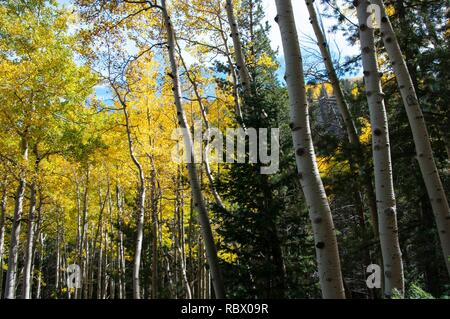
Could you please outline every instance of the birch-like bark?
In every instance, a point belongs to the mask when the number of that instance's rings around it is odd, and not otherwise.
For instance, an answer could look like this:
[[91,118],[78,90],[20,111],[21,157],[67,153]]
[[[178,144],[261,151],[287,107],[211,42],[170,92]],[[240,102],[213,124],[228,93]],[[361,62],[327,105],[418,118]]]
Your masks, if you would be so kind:
[[[356,149],[359,162],[363,160],[362,151],[362,146],[358,136],[357,130],[351,114],[350,109],[346,100],[335,69],[333,63],[327,40],[319,23],[316,11],[314,5],[314,0],[305,0],[310,17],[310,21],[317,39],[317,43],[321,53],[330,83],[331,83],[338,108],[342,117],[350,144]],[[364,163],[359,163],[359,171],[368,201],[368,207],[370,211],[372,224],[374,230],[374,234],[378,239],[378,224],[377,217],[376,200],[372,184],[371,175],[367,172],[362,172],[365,166]]]
[[192,299],[192,292],[188,278],[187,274],[186,265],[186,259],[184,247],[185,243],[184,236],[184,213],[183,206],[184,208],[183,192],[181,182],[181,167],[178,168],[177,185],[176,194],[174,223],[175,243],[175,249],[179,254],[180,265],[181,275],[186,293],[186,299]]
[[120,96],[121,95],[117,94],[119,98],[122,105],[126,123],[126,127],[128,142],[130,156],[135,166],[137,167],[139,175],[139,191],[138,206],[137,229],[137,235],[135,249],[135,253],[133,267],[133,299],[141,299],[140,285],[140,281],[139,277],[140,271],[142,250],[143,236],[144,223],[146,190],[145,187],[145,177],[143,167],[139,161],[135,154],[133,142],[131,134],[131,128],[129,120],[129,116],[126,103]]
[[60,236],[59,214],[59,209],[58,207],[55,213],[56,217],[56,255],[55,276],[55,287],[57,296],[59,296],[60,290],[59,292],[60,285],[59,287],[60,281],[60,263],[61,259],[60,248],[61,243]]
[[[11,238],[9,247],[8,268],[6,276],[5,291],[5,299],[16,299],[16,287],[17,277],[18,259],[19,247],[21,223],[23,211],[23,203],[26,184],[26,168],[21,168],[18,187],[16,193],[15,203],[14,216],[11,234]],[[25,137],[22,141],[23,160],[25,163],[28,159],[28,143]]]
[[[158,217],[158,211],[160,198],[161,194],[161,187],[157,178],[157,171],[153,156],[149,156],[152,167],[151,178],[151,210],[152,222],[151,226],[152,238],[151,249],[152,249],[151,272],[152,274],[151,279],[151,296],[153,300],[158,298],[159,277],[158,273],[159,269],[158,237],[159,224]],[[150,125],[150,118],[148,115],[148,121]],[[150,137],[150,145],[152,143]]]
[[[99,186],[99,205],[100,209],[98,217],[97,226],[93,241],[93,262],[97,253],[98,255],[96,273],[97,286],[95,290],[96,290],[96,299],[102,299],[103,284],[106,273],[103,266],[103,257],[106,249],[108,249],[103,247],[104,242],[105,232],[104,222],[105,218],[104,216],[106,208],[108,197],[108,193],[103,197],[101,188]],[[94,278],[94,273],[91,277]]]
[[432,207],[439,235],[441,246],[449,275],[450,273],[450,210],[447,197],[444,190],[434,158],[429,135],[422,111],[420,107],[413,83],[396,36],[382,0],[373,0],[372,2],[381,8],[381,18],[380,29],[382,33],[383,42],[395,74],[411,128],[416,149],[417,158],[427,191]]
[[207,113],[203,103],[203,99],[200,94],[197,83],[190,73],[190,72],[182,56],[180,49],[178,45],[180,60],[186,72],[186,75],[193,88],[196,99],[199,105],[200,111],[203,121],[205,125],[205,140],[206,140],[203,153],[203,161],[205,168],[205,172],[207,176],[209,183],[211,192],[215,199],[216,203],[222,210],[227,211],[220,196],[216,189],[215,184],[214,177],[212,174],[209,158],[210,142],[211,136],[211,132]]
[[104,221],[104,214],[107,198],[107,193],[104,200],[103,198],[101,188],[99,188],[99,205],[100,209],[97,223],[97,227],[94,238],[93,243],[93,262],[98,251],[97,267],[96,270],[97,287],[96,288],[96,299],[102,299],[102,285],[104,276],[103,265],[103,256],[104,252],[103,247],[104,229],[103,225]]
[[22,294],[22,299],[31,299],[31,283],[32,277],[31,270],[33,253],[34,239],[34,222],[36,206],[36,194],[37,196],[36,187],[36,183],[37,182],[33,181],[30,186],[30,198],[28,218],[28,222],[27,241],[25,253],[25,262],[23,271]]
[[110,273],[110,299],[116,299],[116,281],[117,277],[112,274],[116,273],[117,268],[116,263],[117,259],[116,256],[116,252],[114,248],[113,234],[114,234],[113,210],[112,194],[111,187],[109,177],[108,178],[108,197],[109,219],[109,229],[108,234],[109,246],[109,250],[111,255],[111,259],[109,267]]
[[97,264],[97,299],[102,299],[102,288],[103,280],[106,275],[104,271],[103,270],[103,252],[104,254],[103,247],[103,235],[104,237],[102,226],[100,228],[100,232],[99,237],[100,235],[99,242],[99,252]]
[[165,0],[161,0],[161,4],[167,35],[168,49],[170,62],[172,73],[173,90],[179,124],[184,131],[183,138],[184,138],[185,150],[191,150],[191,158],[188,159],[187,165],[192,193],[194,200],[194,205],[198,211],[198,215],[205,244],[209,266],[211,270],[213,283],[216,297],[220,299],[225,298],[225,291],[219,267],[217,253],[208,214],[201,190],[196,166],[194,158],[193,146],[193,142],[191,134],[188,128],[185,114],[181,100],[181,91],[178,67],[175,55],[175,49],[176,43],[175,34],[170,17],[168,13]]
[[2,298],[3,292],[3,266],[4,258],[3,260],[4,248],[5,226],[6,217],[7,203],[7,178],[5,177],[2,183],[1,201],[0,206],[0,299]]
[[105,253],[104,264],[103,269],[104,267],[104,273],[102,289],[102,299],[107,299],[109,286],[110,282],[110,267],[111,263],[109,262],[110,258],[108,247],[109,247],[109,243],[108,234],[106,230],[105,232],[104,249]]
[[239,30],[236,18],[234,14],[232,0],[226,0],[226,4],[225,6],[227,13],[227,15],[230,26],[234,49],[234,54],[238,71],[240,84],[245,95],[246,94],[251,94],[251,83],[252,81],[246,64],[245,59],[242,48],[240,37]]
[[233,63],[228,43],[227,37],[225,33],[222,21],[220,14],[220,9],[217,13],[217,19],[219,26],[219,31],[221,38],[223,42],[226,58],[230,67],[230,73],[232,77],[232,90],[235,103],[235,111],[236,115],[241,122],[243,122],[243,117],[240,99],[239,98],[238,85],[238,81],[236,73],[236,69]]
[[357,9],[364,76],[366,91],[370,114],[370,120],[372,127],[372,140],[376,194],[379,225],[379,232],[384,268],[384,292],[387,297],[391,296],[394,289],[398,290],[401,295],[404,291],[404,280],[402,260],[398,236],[396,204],[393,181],[391,157],[387,117],[377,61],[374,39],[374,30],[368,26],[369,13],[367,12],[370,2],[366,0],[353,2]]
[[88,275],[89,259],[89,244],[88,240],[89,220],[89,193],[90,173],[90,169],[89,164],[86,168],[85,177],[85,187],[83,195],[83,209],[82,218],[81,237],[81,241],[79,253],[79,257],[82,265],[82,288],[78,290],[80,299],[83,295],[85,299],[88,297],[88,285],[89,279]]
[[301,54],[291,1],[287,0],[276,0],[277,14],[276,20],[279,25],[286,63],[286,80],[288,89],[291,111],[291,127],[299,177],[308,207],[313,227],[319,275],[323,298],[345,298],[343,283],[336,236],[330,208],[318,169],[311,135]]
[[45,246],[45,235],[41,232],[39,235],[40,244],[39,263],[39,269],[37,281],[36,295],[36,299],[41,299],[42,283],[43,274],[42,276],[43,270],[44,250],[45,249],[44,244]]
[[[82,233],[82,229],[81,218],[82,214],[81,203],[81,196],[79,184],[78,180],[77,179],[75,180],[76,186],[76,197],[77,217],[77,242],[76,246],[77,252],[77,262],[79,265],[81,261],[82,239],[81,240]],[[77,296],[77,292],[75,295]]]
[[[89,253],[87,255],[89,256],[88,259],[89,260],[88,265],[88,276],[89,280],[88,289],[88,295],[87,299],[93,299],[94,285],[95,255],[95,251],[96,243],[95,238],[96,237],[92,236],[89,245],[90,249],[88,249]],[[91,232],[93,235],[94,231],[93,229],[92,229]],[[96,227],[92,225],[92,228]]]
[[121,189],[118,184],[116,187],[116,193],[117,211],[118,233],[119,239],[118,248],[118,253],[119,283],[119,299],[126,299],[126,292],[125,269],[124,249],[123,226],[123,207],[122,202]]
[[357,145],[359,144],[358,134],[342,89],[333,64],[328,44],[318,20],[317,14],[314,5],[314,0],[305,0],[310,17],[310,21],[317,39],[317,43],[324,61],[329,80],[333,88],[333,91],[336,98],[337,105],[342,116],[350,143]]

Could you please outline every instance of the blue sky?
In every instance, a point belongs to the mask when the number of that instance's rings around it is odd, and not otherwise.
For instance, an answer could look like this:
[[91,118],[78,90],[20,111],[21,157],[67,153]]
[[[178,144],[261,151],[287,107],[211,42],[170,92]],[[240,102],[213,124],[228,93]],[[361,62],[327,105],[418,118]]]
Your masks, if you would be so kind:
[[[314,33],[311,25],[309,22],[309,14],[304,0],[292,0],[296,23],[297,28],[301,43],[299,44],[304,45],[308,41],[308,37],[315,39]],[[263,0],[263,4],[266,14],[267,20],[271,26],[270,38],[274,48],[278,47],[282,47],[279,29],[274,20],[276,12],[275,0]],[[338,46],[343,56],[356,55],[360,48],[357,46],[349,46],[342,33],[339,32],[334,34],[328,33],[327,37],[332,48],[334,43]],[[325,29],[328,31],[335,21],[324,19],[323,21]],[[317,5],[321,12],[325,5],[318,3],[321,1],[315,1],[316,7]],[[356,17],[349,16],[355,20]]]
[[[311,25],[309,22],[309,16],[305,1],[301,0],[292,0],[296,22],[298,32],[302,49],[309,49],[314,48],[318,50],[310,39],[315,39],[314,33]],[[281,81],[284,74],[284,62],[282,48],[281,38],[278,26],[274,20],[276,13],[276,9],[275,0],[263,0],[263,5],[266,15],[266,19],[272,27],[269,35],[273,49],[278,49],[279,55],[278,59],[280,63],[281,67],[278,73]],[[331,50],[334,56],[340,55],[342,59],[347,56],[352,56],[358,54],[359,49],[358,45],[352,46],[347,43],[342,32],[333,33],[327,32],[327,38],[329,42]],[[97,95],[102,98],[108,98],[109,94],[109,90],[104,87],[98,87],[97,91]],[[326,32],[336,22],[331,19],[324,19],[323,22]],[[183,55],[187,63],[195,62],[186,51]],[[319,9],[319,11],[323,11],[325,4],[320,4],[319,0],[314,3]],[[70,5],[71,0],[58,0],[60,5]],[[348,18],[356,20],[351,11]]]

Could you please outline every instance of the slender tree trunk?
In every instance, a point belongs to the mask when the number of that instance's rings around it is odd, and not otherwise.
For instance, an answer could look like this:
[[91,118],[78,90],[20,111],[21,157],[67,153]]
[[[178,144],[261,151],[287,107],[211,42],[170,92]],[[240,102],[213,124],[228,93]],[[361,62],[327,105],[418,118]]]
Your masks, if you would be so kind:
[[85,255],[86,255],[83,260],[83,265],[84,263],[83,270],[83,298],[85,299],[89,299],[90,276],[89,272],[90,262],[90,246],[88,241],[86,238],[85,251]]
[[129,151],[131,159],[138,170],[139,178],[137,222],[137,229],[134,260],[133,265],[133,299],[141,299],[140,277],[140,273],[143,239],[144,227],[145,205],[145,200],[146,194],[144,169],[135,154],[133,140],[131,134],[131,128],[126,101],[121,96],[116,87],[112,85],[122,106],[125,119]]
[[[104,248],[103,250],[104,226],[104,212],[106,208],[107,198],[108,200],[108,194],[103,198],[101,188],[99,188],[99,205],[100,209],[96,229],[95,235],[93,239],[92,246],[93,255],[92,260],[92,265],[94,264],[95,257],[98,251],[98,256],[96,270],[96,286],[95,290],[97,299],[102,299],[102,286],[104,277],[103,264]],[[94,274],[92,274],[92,278],[94,278]],[[94,266],[92,266],[93,271],[94,271]],[[92,279],[92,285],[94,282]]]
[[379,225],[379,233],[383,260],[384,264],[385,294],[388,298],[392,295],[393,289],[397,289],[401,295],[404,291],[404,281],[402,259],[399,242],[398,235],[396,204],[393,182],[391,157],[389,139],[389,134],[387,118],[384,102],[384,95],[382,91],[380,77],[375,49],[374,36],[374,30],[367,25],[369,17],[368,9],[369,1],[363,0],[354,2],[357,8],[358,21],[359,25],[363,67],[367,98],[369,107],[372,130],[372,142],[374,162],[376,194]]
[[[77,258],[76,260],[77,264],[81,264],[82,238],[82,223],[81,218],[82,214],[81,203],[81,196],[78,182],[76,179],[76,197],[77,217],[77,242],[76,246],[77,252]],[[78,297],[78,289],[76,289],[75,295],[77,299]]]
[[60,247],[61,244],[60,235],[59,212],[59,208],[57,208],[56,215],[56,244],[56,255],[55,276],[55,288],[57,296],[57,298],[59,298],[60,288],[60,262],[61,258]]
[[122,227],[123,223],[122,217],[123,215],[123,211],[121,191],[119,184],[116,187],[116,192],[117,210],[118,214],[117,218],[118,224],[118,234],[119,238],[118,251],[118,257],[119,279],[119,299],[126,299],[126,293],[125,270],[124,247],[123,231]]
[[252,81],[247,66],[243,52],[240,38],[238,25],[233,10],[233,5],[232,0],[226,0],[226,5],[225,5],[227,13],[228,21],[230,25],[231,31],[231,36],[233,40],[234,52],[237,67],[239,76],[240,84],[245,95],[251,93],[251,83]]
[[156,168],[153,162],[153,158],[151,158],[152,164],[152,172],[151,176],[152,186],[152,195],[151,197],[152,201],[151,205],[152,221],[152,255],[151,270],[152,274],[151,279],[151,296],[154,300],[158,298],[158,289],[159,285],[158,278],[159,278],[158,273],[159,258],[158,247],[158,230],[159,226],[158,217],[158,205],[160,194],[160,190],[159,183],[156,182]]
[[179,295],[179,288],[178,290],[179,282],[179,272],[178,274],[179,262],[178,250],[179,242],[178,237],[179,235],[177,218],[178,214],[177,211],[179,208],[179,183],[178,185],[179,177],[179,166],[178,171],[176,179],[176,184],[177,186],[175,190],[175,196],[176,196],[174,205],[174,213],[172,221],[172,239],[173,259],[175,290],[175,299],[178,299]]
[[4,248],[5,227],[7,204],[7,178],[5,177],[2,183],[3,187],[2,188],[1,196],[0,211],[0,299],[2,298],[3,292],[3,266],[4,258],[3,260]]
[[97,267],[97,299],[102,299],[102,288],[103,280],[106,275],[103,270],[103,252],[104,254],[103,247],[103,230],[101,226],[99,245],[99,253]]
[[224,46],[226,58],[230,68],[230,73],[232,77],[232,84],[233,82],[232,91],[235,103],[235,109],[236,117],[243,123],[243,116],[241,107],[241,103],[239,98],[238,85],[238,81],[235,67],[232,60],[230,51],[227,39],[223,26],[221,15],[221,9],[217,13],[217,19],[220,31],[219,32]]
[[197,283],[198,281],[197,289],[198,299],[203,299],[203,281],[204,275],[203,277],[204,267],[204,258],[203,243],[201,237],[199,237],[198,240],[198,246],[197,275]]
[[191,150],[192,155],[187,164],[190,182],[194,201],[194,205],[197,209],[199,214],[199,219],[205,244],[209,266],[211,270],[213,282],[216,298],[225,298],[225,291],[219,267],[216,247],[214,241],[208,214],[201,190],[196,166],[193,153],[193,144],[192,137],[187,127],[187,123],[185,113],[181,101],[181,89],[179,83],[179,79],[178,66],[176,61],[175,52],[176,39],[172,24],[166,8],[166,0],[161,1],[168,40],[168,46],[169,56],[172,72],[173,88],[176,107],[180,127],[185,130],[184,141],[186,150]]
[[321,27],[319,23],[313,0],[305,0],[308,10],[311,22],[324,63],[328,76],[330,82],[333,88],[333,90],[339,110],[344,121],[345,127],[350,143],[357,145],[360,145],[356,127],[353,120],[346,100],[334,67],[328,44]]
[[23,272],[22,295],[22,299],[31,299],[31,287],[32,275],[31,270],[33,253],[34,239],[34,222],[36,206],[36,183],[37,182],[33,181],[30,186],[30,201],[29,208],[28,223],[27,242],[25,254],[25,263]]
[[108,243],[108,233],[106,229],[105,228],[104,235],[103,247],[104,253],[104,258],[102,261],[103,265],[102,267],[103,271],[103,275],[101,279],[102,280],[101,291],[101,299],[106,299],[107,297],[107,291],[108,289],[110,276],[108,262],[109,258]]
[[383,42],[392,65],[395,74],[411,128],[416,149],[418,163],[424,180],[428,195],[430,199],[438,231],[442,249],[448,272],[450,276],[450,210],[447,198],[439,174],[434,158],[427,128],[422,111],[420,107],[415,89],[390,20],[386,13],[383,0],[373,0],[373,3],[380,6],[382,13],[380,29],[383,35]]
[[114,234],[113,211],[113,207],[112,194],[110,181],[108,176],[108,196],[109,218],[109,230],[108,234],[109,246],[109,251],[111,256],[110,259],[111,259],[109,268],[110,276],[110,299],[116,299],[116,283],[117,275],[116,268],[117,270],[116,261],[117,261],[116,252],[114,248],[114,240],[113,242]]
[[178,187],[177,188],[176,215],[176,219],[178,234],[178,249],[180,262],[181,272],[182,279],[185,287],[186,293],[186,299],[192,299],[192,292],[188,278],[186,267],[185,243],[184,220],[184,196],[181,183],[181,168],[179,167],[177,182]]
[[79,291],[79,295],[84,297],[86,299],[88,298],[89,288],[89,276],[88,272],[89,262],[89,244],[88,240],[89,220],[89,193],[90,173],[90,169],[87,165],[85,175],[85,187],[83,197],[83,207],[81,235],[81,241],[79,255],[82,266],[82,270],[83,278],[82,287]]
[[330,208],[319,172],[314,151],[310,128],[301,54],[291,1],[287,0],[275,0],[278,14],[276,18],[280,28],[286,63],[286,78],[291,108],[291,127],[299,177],[309,210],[312,223],[316,247],[316,251],[320,282],[323,298],[345,298],[337,242]]
[[[89,277],[88,275],[89,280],[88,299],[93,299],[94,287],[94,279],[95,253],[96,243],[95,238],[96,237],[92,236],[90,244],[89,255],[89,264],[88,271]],[[93,229],[91,233],[94,233]]]
[[39,270],[37,282],[36,297],[36,299],[41,299],[42,284],[43,270],[44,251],[45,237],[43,233],[40,233],[39,237],[40,239],[40,244],[39,263]]
[[364,162],[362,146],[359,139],[356,127],[351,114],[350,109],[346,100],[335,69],[333,63],[326,37],[319,23],[315,7],[314,6],[314,0],[305,0],[309,13],[312,26],[317,39],[317,43],[319,47],[327,72],[329,80],[333,88],[334,95],[336,98],[336,102],[343,120],[349,141],[357,153],[359,168],[358,174],[363,184],[368,201],[368,206],[371,216],[375,237],[378,237],[378,228],[376,202],[374,191],[372,184],[371,175],[368,171],[369,169],[363,172],[364,168],[368,167]]
[[193,88],[197,101],[199,105],[203,121],[205,125],[205,140],[206,140],[203,153],[203,161],[205,168],[205,172],[207,176],[209,183],[211,192],[213,195],[217,205],[223,210],[226,211],[226,209],[220,196],[216,189],[215,184],[214,178],[212,172],[209,160],[209,156],[211,132],[207,113],[205,108],[203,104],[203,100],[200,94],[197,83],[190,73],[183,58],[181,54],[181,50],[179,50],[180,59],[186,72],[186,75]]
[[67,271],[68,267],[69,249],[69,245],[66,238],[66,232],[65,234],[66,228],[65,223],[63,223],[62,238],[63,244],[64,244],[63,248],[62,267],[62,273],[63,273],[61,282],[61,286],[65,288],[66,294],[67,299],[72,299],[72,289],[69,289],[67,284],[69,275]]
[[[21,168],[18,187],[16,193],[14,215],[10,244],[9,249],[8,268],[6,277],[5,292],[5,299],[16,299],[16,289],[18,261],[20,234],[23,206],[24,195],[26,186],[26,168]],[[24,162],[28,162],[28,143],[26,138],[22,138],[22,144],[23,158]]]

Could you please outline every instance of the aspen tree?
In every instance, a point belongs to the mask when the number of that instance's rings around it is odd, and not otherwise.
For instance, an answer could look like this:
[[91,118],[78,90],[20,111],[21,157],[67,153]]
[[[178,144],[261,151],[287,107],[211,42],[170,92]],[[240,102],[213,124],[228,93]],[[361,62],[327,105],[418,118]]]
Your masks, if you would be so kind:
[[373,3],[377,5],[381,8],[381,14],[380,29],[384,45],[389,57],[400,91],[411,128],[416,149],[417,158],[427,191],[432,207],[439,235],[442,250],[449,275],[450,273],[450,210],[447,198],[439,174],[434,158],[427,127],[424,118],[414,86],[404,58],[396,36],[382,0],[373,0]]
[[376,194],[379,226],[379,234],[384,267],[384,292],[387,297],[391,296],[394,289],[398,290],[401,295],[404,291],[404,280],[402,258],[399,242],[398,233],[396,203],[393,181],[391,155],[387,117],[377,61],[374,39],[374,30],[368,24],[369,15],[368,10],[369,1],[365,0],[360,1],[356,0],[353,4],[356,6],[359,26],[360,42],[362,53],[362,58],[367,99],[370,113],[370,120],[372,127],[372,141],[374,168]]
[[[192,157],[188,159],[187,165],[192,194],[194,201],[194,205],[198,212],[199,219],[204,240],[208,263],[210,268],[216,298],[220,299],[225,298],[225,291],[218,263],[217,250],[215,245],[211,227],[208,214],[201,190],[200,183],[194,157],[194,152],[190,152]],[[161,3],[162,12],[167,34],[167,44],[170,62],[173,87],[174,98],[177,111],[177,115],[180,127],[184,130],[183,139],[184,137],[185,150],[193,150],[193,142],[192,137],[188,128],[185,114],[181,100],[181,92],[179,75],[175,52],[176,42],[175,34],[169,14],[166,5],[166,1],[162,0]]]
[[27,239],[25,255],[25,263],[23,271],[22,294],[22,299],[31,299],[31,271],[33,251],[34,239],[34,222],[36,206],[36,183],[34,180],[30,185],[30,198],[28,218],[28,224]]
[[121,193],[121,188],[118,183],[116,186],[116,198],[117,214],[118,236],[119,240],[118,241],[117,252],[118,260],[117,260],[119,272],[118,276],[119,294],[119,299],[125,299],[126,295],[125,265],[124,250],[124,244],[123,221],[123,201]]
[[[327,40],[319,23],[315,7],[314,6],[314,0],[305,0],[310,17],[310,21],[317,39],[317,41],[330,82],[333,88],[334,95],[336,98],[336,102],[345,125],[349,142],[356,150],[358,154],[357,155],[359,161],[363,160],[361,145],[356,127],[351,114],[348,104],[346,100],[335,69],[333,63]],[[365,191],[368,201],[368,205],[370,212],[374,229],[375,237],[378,237],[378,227],[376,205],[376,201],[370,175],[364,174],[363,169],[364,163],[358,163],[360,171],[359,174],[362,174],[362,181],[364,185]]]
[[33,148],[33,153],[35,157],[34,171],[34,175],[31,182],[29,186],[30,190],[29,206],[28,211],[27,238],[25,252],[25,259],[23,271],[22,292],[22,299],[31,299],[32,271],[33,251],[34,247],[35,227],[35,217],[37,201],[37,182],[36,180],[39,173],[39,167],[40,163],[43,158],[39,153],[37,143]]
[[[7,205],[7,184],[8,186],[7,177],[5,173],[5,176],[0,184],[1,185],[2,185],[1,195],[0,210],[0,272],[2,272],[4,260],[3,258],[4,250],[5,228],[6,215]],[[0,298],[2,298],[3,292],[3,275],[1,275],[0,278]]]
[[[155,163],[154,157],[151,153],[147,153],[147,157],[149,158],[151,166],[151,174],[150,178],[151,190],[151,198],[152,236],[152,241],[151,248],[152,252],[151,269],[152,276],[151,277],[151,295],[153,299],[157,299],[158,293],[158,289],[159,258],[158,247],[159,249],[158,240],[159,229],[158,210],[158,205],[160,201],[161,191],[161,186],[157,176],[158,172]],[[151,124],[151,120],[150,111],[147,107],[147,122],[150,128]],[[149,133],[149,145],[153,148],[153,140],[151,135]]]
[[236,61],[236,67],[238,71],[240,83],[244,94],[251,94],[251,82],[252,82],[249,71],[246,64],[241,42],[237,21],[234,13],[233,4],[232,0],[226,0],[226,4],[225,6],[227,13],[227,15],[230,26],[234,49],[234,54]]
[[203,103],[203,99],[199,91],[198,85],[196,80],[191,73],[187,66],[183,57],[180,49],[177,43],[180,59],[182,64],[185,71],[186,76],[193,88],[196,99],[196,101],[199,105],[202,118],[205,125],[205,136],[206,142],[204,147],[203,156],[203,160],[205,168],[205,172],[207,176],[209,183],[211,192],[215,199],[216,203],[221,209],[225,211],[226,209],[220,196],[216,189],[215,185],[214,176],[213,176],[209,160],[209,156],[211,133],[210,126],[206,109]]
[[[26,184],[26,169],[22,167],[19,178],[19,183],[16,194],[13,224],[12,226],[10,243],[9,247],[8,268],[6,276],[5,288],[4,299],[16,299],[16,288],[17,276],[18,260],[21,222],[23,211],[23,206]],[[28,160],[28,152],[29,146],[26,137],[23,137],[21,145],[23,162],[26,163]]]
[[140,279],[140,273],[142,249],[144,228],[145,204],[146,193],[145,182],[145,176],[143,167],[135,153],[134,144],[131,131],[131,127],[127,104],[116,87],[112,85],[122,106],[125,120],[125,124],[127,136],[129,153],[132,160],[138,171],[139,178],[138,201],[137,230],[135,248],[135,253],[133,265],[133,296],[136,300],[141,298]]
[[319,276],[323,297],[328,299],[332,298],[339,299],[345,298],[337,241],[331,211],[318,168],[310,128],[301,54],[291,1],[287,0],[276,0],[277,14],[276,20],[280,29],[286,64],[286,80],[288,89],[291,112],[291,127],[296,160],[299,177],[305,197],[313,227]]

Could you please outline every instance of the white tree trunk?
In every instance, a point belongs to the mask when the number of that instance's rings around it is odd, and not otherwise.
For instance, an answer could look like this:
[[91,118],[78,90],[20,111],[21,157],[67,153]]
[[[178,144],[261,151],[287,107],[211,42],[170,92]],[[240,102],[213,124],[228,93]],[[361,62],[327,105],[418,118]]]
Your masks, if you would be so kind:
[[89,244],[88,240],[89,222],[89,194],[90,172],[89,164],[86,168],[85,183],[85,187],[83,197],[83,207],[81,243],[79,255],[81,259],[82,265],[82,289],[79,290],[80,298],[83,296],[86,300],[88,296],[89,284],[88,270],[89,264]]
[[22,297],[24,299],[31,299],[31,285],[32,275],[31,270],[33,254],[34,238],[34,221],[36,206],[36,183],[32,182],[30,186],[30,199],[28,219],[28,224],[27,241],[25,255],[25,262],[23,272]]
[[319,47],[327,72],[329,80],[333,88],[333,90],[340,113],[343,119],[349,141],[353,146],[357,152],[357,161],[359,165],[359,171],[368,201],[367,205],[370,212],[375,237],[378,238],[378,227],[376,202],[371,175],[364,168],[364,163],[360,163],[363,159],[362,152],[362,147],[358,135],[356,127],[354,122],[347,102],[334,67],[327,40],[319,23],[316,11],[314,7],[314,0],[305,0],[309,13],[312,26],[317,39],[317,43]]
[[0,209],[0,299],[2,298],[3,292],[3,265],[4,261],[3,257],[4,249],[5,225],[6,216],[7,202],[7,181],[6,176],[3,182],[2,181],[3,186],[1,198]]
[[60,267],[61,261],[61,257],[60,248],[61,244],[60,235],[59,214],[59,207],[56,211],[56,256],[55,277],[55,285],[57,296],[59,296],[60,290],[60,277],[61,265]]
[[[23,203],[26,184],[25,174],[26,169],[22,168],[19,179],[19,185],[16,192],[16,196],[13,222],[11,234],[11,238],[9,248],[8,267],[5,286],[5,299],[16,299],[16,288],[17,276],[18,260],[21,222],[23,210]],[[23,158],[25,162],[28,160],[28,142],[24,138],[22,142]]]
[[226,6],[227,15],[230,26],[234,49],[234,53],[237,67],[239,76],[240,84],[245,94],[251,94],[251,83],[252,81],[247,66],[245,62],[245,58],[243,52],[240,38],[238,25],[233,11],[233,7],[232,0],[226,0]]
[[233,86],[232,87],[233,91],[233,95],[235,103],[235,111],[236,115],[241,122],[243,122],[243,116],[239,97],[238,86],[238,81],[236,73],[236,69],[233,63],[226,35],[224,30],[223,25],[220,14],[218,11],[217,16],[217,23],[218,21],[220,35],[223,42],[225,53],[226,58],[230,67],[230,74],[231,72]]
[[45,237],[43,233],[40,233],[39,236],[40,245],[39,262],[39,271],[37,281],[36,295],[36,299],[41,299],[41,295],[42,279],[43,267],[44,251]]
[[384,5],[383,0],[373,0],[373,3],[377,5],[381,8],[381,21],[380,26],[383,37],[383,42],[392,65],[410,124],[416,149],[417,158],[420,168],[431,203],[435,218],[440,238],[441,245],[448,272],[450,275],[450,210],[447,198],[434,159],[429,136],[424,118],[415,90],[413,83],[394,31],[388,16],[387,17]]
[[375,177],[375,182],[379,227],[379,232],[384,268],[384,284],[385,296],[392,296],[393,289],[397,289],[402,295],[404,291],[404,281],[402,259],[399,242],[398,235],[396,204],[393,182],[391,157],[387,117],[377,61],[374,39],[374,30],[367,25],[369,16],[367,10],[370,2],[366,0],[353,2],[357,9],[365,84],[370,114],[370,120],[372,127],[372,141]]
[[187,165],[194,205],[198,211],[199,219],[207,253],[208,263],[211,270],[213,283],[216,297],[220,299],[225,298],[225,291],[218,263],[217,252],[206,207],[201,190],[200,184],[194,157],[192,137],[188,128],[185,114],[181,100],[181,92],[178,68],[176,60],[175,51],[176,42],[175,38],[175,34],[170,17],[168,13],[165,0],[161,0],[161,4],[167,35],[168,50],[172,74],[173,89],[175,102],[179,124],[184,131],[183,138],[184,138],[185,150],[192,150],[192,156]]
[[141,262],[144,227],[145,205],[146,192],[145,183],[145,176],[143,167],[135,154],[134,145],[132,137],[130,120],[128,110],[127,100],[121,94],[118,88],[113,81],[109,79],[111,87],[112,87],[122,107],[125,120],[125,124],[127,136],[129,152],[131,159],[138,170],[139,180],[138,209],[136,226],[137,224],[137,231],[135,249],[135,253],[133,265],[133,299],[141,299],[140,277],[139,279]]
[[119,285],[118,289],[119,295],[119,299],[126,299],[126,294],[125,271],[124,245],[123,226],[123,207],[122,202],[121,189],[119,185],[117,185],[116,188],[117,213],[118,235],[119,240],[117,248],[117,256],[118,256],[117,260],[119,272],[118,277],[118,281]]
[[319,275],[323,298],[345,298],[343,283],[336,236],[330,208],[318,169],[311,135],[301,54],[291,1],[287,0],[276,0],[277,14],[276,20],[280,28],[286,64],[286,78],[291,108],[291,127],[299,177],[305,197],[313,227]]
[[134,153],[133,143],[131,135],[131,131],[128,112],[125,103],[123,103],[123,111],[125,116],[130,155],[135,165],[138,169],[139,173],[139,189],[138,208],[137,231],[137,235],[135,249],[135,253],[133,267],[133,299],[141,299],[140,282],[139,276],[140,274],[140,270],[142,250],[143,238],[144,221],[145,209],[144,210],[146,193],[145,186],[145,177],[142,165],[138,160]]
[[211,133],[208,117],[206,110],[204,106],[202,97],[199,91],[198,85],[196,81],[192,76],[181,54],[181,51],[178,45],[180,59],[185,70],[187,78],[192,85],[197,101],[199,105],[203,121],[205,125],[205,140],[206,140],[203,153],[203,161],[205,168],[205,172],[207,176],[209,183],[211,192],[216,200],[216,203],[222,210],[227,211],[220,196],[216,189],[215,185],[214,176],[213,176],[209,160],[209,156]]
[[348,105],[346,101],[335,70],[327,42],[327,41],[319,24],[316,11],[314,7],[314,0],[305,0],[309,13],[312,26],[317,39],[317,43],[319,47],[330,82],[333,88],[333,90],[339,110],[344,121],[345,126],[350,143],[357,145],[359,145],[359,140],[355,124],[354,124]]

